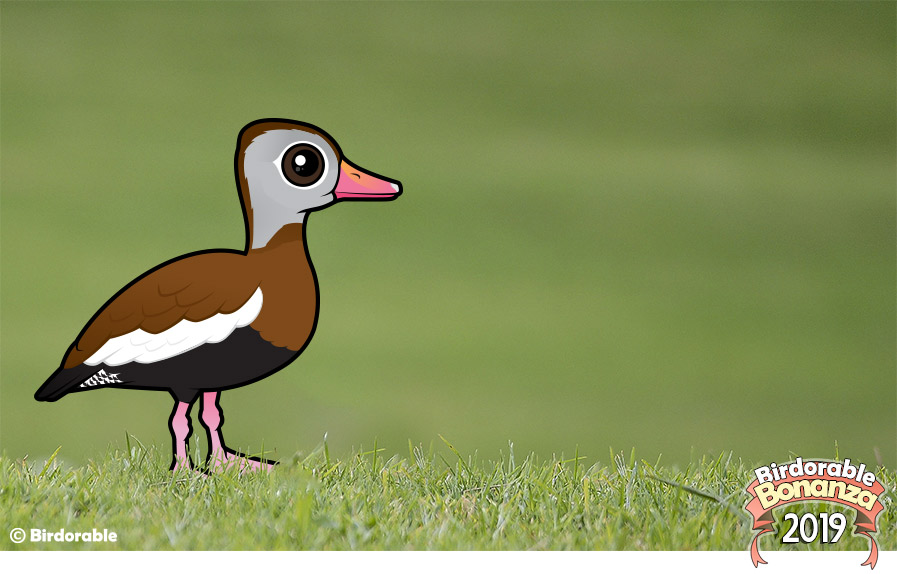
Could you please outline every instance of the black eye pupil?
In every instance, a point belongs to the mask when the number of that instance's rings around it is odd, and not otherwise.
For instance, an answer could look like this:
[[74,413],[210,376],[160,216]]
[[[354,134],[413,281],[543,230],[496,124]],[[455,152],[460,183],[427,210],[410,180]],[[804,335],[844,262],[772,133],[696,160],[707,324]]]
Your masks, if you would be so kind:
[[293,168],[297,175],[304,176],[315,172],[318,168],[319,162],[317,156],[303,150],[294,157]]
[[308,144],[297,144],[289,149],[283,156],[283,172],[288,181],[297,186],[304,187],[312,185],[318,181],[323,174],[325,161],[320,151],[316,148]]

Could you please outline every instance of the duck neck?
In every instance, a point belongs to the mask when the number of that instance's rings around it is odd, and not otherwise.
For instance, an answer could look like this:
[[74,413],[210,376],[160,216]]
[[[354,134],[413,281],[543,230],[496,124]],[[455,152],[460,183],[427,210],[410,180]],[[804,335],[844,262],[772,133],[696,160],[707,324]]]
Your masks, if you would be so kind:
[[282,259],[307,261],[310,266],[305,240],[305,223],[295,222],[281,226],[263,246],[251,248],[247,254],[251,256],[260,255]]
[[317,290],[317,279],[306,248],[304,224],[292,223],[281,227],[264,247],[250,250],[244,260],[244,270],[259,280],[258,287],[263,294],[263,304],[258,316],[251,324],[251,328],[256,330],[262,338],[277,347],[284,347],[296,353],[300,352],[313,333],[316,325],[319,301]]
[[247,233],[250,239],[249,249],[253,250],[266,248],[274,239],[278,235],[287,229],[296,226],[302,227],[306,220],[306,215],[304,211],[289,215],[287,220],[283,220],[284,214],[280,214],[278,220],[267,219],[263,217],[255,217],[255,214],[248,214],[252,219],[251,223],[247,221]]

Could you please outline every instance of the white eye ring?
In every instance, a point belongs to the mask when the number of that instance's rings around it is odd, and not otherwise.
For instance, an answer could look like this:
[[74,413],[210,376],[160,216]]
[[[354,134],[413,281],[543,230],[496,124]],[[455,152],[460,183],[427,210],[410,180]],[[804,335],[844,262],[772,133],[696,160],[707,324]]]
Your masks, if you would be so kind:
[[[282,180],[291,187],[305,191],[312,190],[320,186],[327,178],[330,168],[330,162],[328,156],[321,147],[311,142],[303,140],[298,140],[287,145],[273,162]],[[288,180],[284,174],[281,168],[282,161],[284,156],[290,149],[299,144],[307,145],[316,149],[324,160],[324,169],[322,174],[316,183],[306,187],[298,186]],[[303,156],[303,164],[297,163],[297,165],[303,165],[305,160]]]

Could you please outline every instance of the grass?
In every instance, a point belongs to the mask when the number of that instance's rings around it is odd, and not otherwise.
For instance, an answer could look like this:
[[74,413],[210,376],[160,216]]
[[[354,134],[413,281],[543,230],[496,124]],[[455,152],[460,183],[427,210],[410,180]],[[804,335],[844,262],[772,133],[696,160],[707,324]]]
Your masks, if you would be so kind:
[[[331,458],[326,442],[309,454],[297,454],[269,474],[173,475],[167,471],[168,453],[130,440],[130,448],[110,447],[102,457],[71,469],[51,458],[45,463],[0,458],[0,524],[72,532],[105,528],[118,534],[118,543],[12,543],[6,535],[0,537],[1,549],[359,549],[510,550],[533,549],[578,550],[738,550],[746,553],[752,534],[744,505],[752,470],[729,453],[704,459],[679,469],[611,452],[612,465],[588,464],[585,456],[540,458],[516,453],[512,443],[494,462],[462,454],[447,441],[437,448],[410,447],[407,456],[384,457],[376,446],[339,460]],[[897,509],[890,494],[885,494],[877,538],[880,549],[897,549]],[[841,542],[830,548],[865,550],[867,539],[849,536],[853,522]],[[761,538],[760,549],[803,548],[807,545],[780,545],[773,534]],[[897,484],[895,472],[880,468],[875,472],[891,493]],[[781,512],[801,512],[796,504]],[[820,505],[806,505],[806,509],[821,511]]]

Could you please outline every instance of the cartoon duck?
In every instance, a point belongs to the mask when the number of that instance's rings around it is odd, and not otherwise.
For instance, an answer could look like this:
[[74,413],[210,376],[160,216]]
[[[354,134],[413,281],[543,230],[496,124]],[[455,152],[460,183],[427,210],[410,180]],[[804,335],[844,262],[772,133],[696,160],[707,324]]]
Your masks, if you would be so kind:
[[246,125],[239,134],[235,156],[235,172],[244,218],[246,245],[243,251],[219,249],[191,253],[160,264],[129,283],[97,311],[65,354],[60,366],[34,394],[37,401],[55,401],[70,393],[106,388],[166,390],[176,401],[169,421],[173,450],[172,471],[192,468],[186,444],[192,432],[190,409],[201,395],[200,419],[207,432],[209,448],[206,469],[213,471],[234,465],[243,470],[269,469],[273,462],[239,453],[225,445],[221,431],[224,418],[219,402],[221,391],[254,383],[286,367],[303,352],[315,332],[319,307],[318,283],[306,245],[306,225],[310,213],[343,200],[393,200],[401,194],[401,183],[363,170],[346,159],[332,137],[315,126],[291,120],[265,118]]

